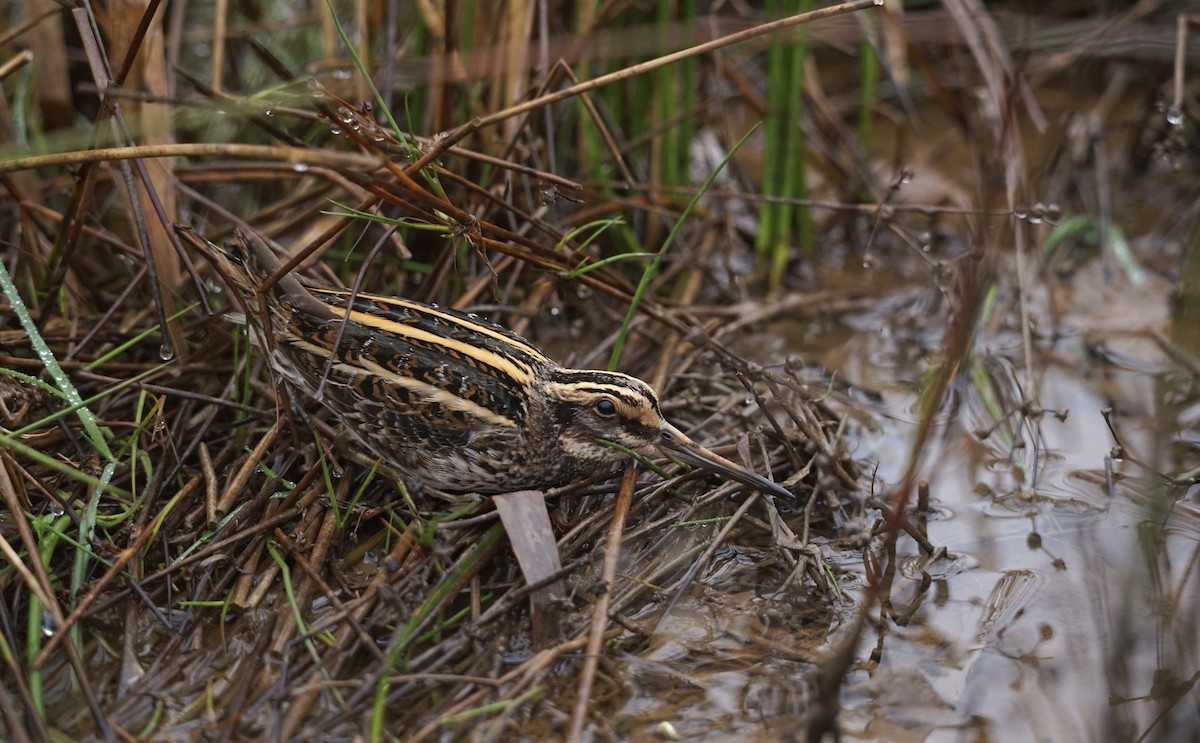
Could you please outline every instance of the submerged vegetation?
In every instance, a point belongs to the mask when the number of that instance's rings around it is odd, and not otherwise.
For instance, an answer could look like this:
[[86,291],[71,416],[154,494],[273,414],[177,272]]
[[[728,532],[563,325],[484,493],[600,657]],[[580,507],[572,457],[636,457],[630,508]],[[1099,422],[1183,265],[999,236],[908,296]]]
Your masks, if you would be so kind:
[[[760,14],[741,4],[400,3],[241,6],[151,5],[152,15],[45,12],[33,1],[6,8],[0,43],[0,497],[0,736],[6,740],[101,739],[829,739],[922,739],[936,729],[966,738],[1186,739],[1198,736],[1196,618],[1200,239],[1196,128],[1200,29],[1193,18],[1142,5],[1110,15],[1028,16],[1023,8],[962,2],[905,11],[868,0],[826,8],[780,0]],[[532,581],[513,557],[524,539],[487,499],[438,499],[365,459],[323,408],[276,379],[238,321],[242,309],[204,257],[203,241],[230,242],[238,229],[268,239],[306,281],[466,309],[517,331],[564,365],[631,372],[654,384],[666,415],[704,445],[785,485],[795,499],[774,498],[658,460],[546,492],[552,524],[525,546],[558,552],[555,566]]]

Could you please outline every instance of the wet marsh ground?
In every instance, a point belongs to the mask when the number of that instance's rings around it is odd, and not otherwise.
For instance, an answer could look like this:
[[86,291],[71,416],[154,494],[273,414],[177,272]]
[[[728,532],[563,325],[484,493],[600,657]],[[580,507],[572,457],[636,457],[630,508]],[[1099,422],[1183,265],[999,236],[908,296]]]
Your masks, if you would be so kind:
[[[742,7],[681,5],[656,15],[614,3],[597,16],[562,3],[543,19],[532,5],[378,6],[374,24],[338,8],[383,93],[375,102],[323,5],[302,18],[233,16],[228,29],[190,9],[163,39],[105,25],[105,36],[161,48],[179,75],[125,86],[162,92],[170,126],[133,96],[116,98],[139,126],[112,134],[93,97],[77,93],[65,126],[31,67],[3,76],[0,235],[7,281],[0,334],[3,567],[0,571],[0,736],[7,740],[100,739],[818,741],[1191,740],[1199,738],[1200,330],[1199,27],[1169,3],[1057,12],[951,1],[936,9],[867,9],[711,52],[589,93],[534,107],[531,119],[496,114],[571,84],[534,63],[554,49],[583,80],[769,20]],[[413,497],[350,456],[329,416],[315,403],[289,403],[228,313],[238,309],[185,236],[229,239],[235,225],[323,255],[299,264],[309,279],[470,308],[522,333],[563,363],[633,372],[657,386],[666,413],[708,444],[788,485],[797,499],[784,503],[676,469],[575,485],[548,494],[562,570],[552,639],[534,640],[527,585],[490,506]],[[11,19],[34,23],[0,49],[47,54],[30,30],[53,20],[22,4]],[[132,148],[81,164],[96,131]],[[168,164],[146,188],[121,162]],[[199,283],[170,244],[180,233]],[[152,191],[170,216],[160,233]],[[207,151],[149,148],[207,142]]]

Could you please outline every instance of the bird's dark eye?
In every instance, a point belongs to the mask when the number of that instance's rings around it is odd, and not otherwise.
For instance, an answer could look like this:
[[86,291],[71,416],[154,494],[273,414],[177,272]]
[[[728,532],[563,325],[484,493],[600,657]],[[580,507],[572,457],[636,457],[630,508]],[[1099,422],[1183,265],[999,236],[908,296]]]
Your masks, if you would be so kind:
[[612,399],[604,398],[595,403],[594,409],[600,416],[609,417],[616,415],[618,409]]

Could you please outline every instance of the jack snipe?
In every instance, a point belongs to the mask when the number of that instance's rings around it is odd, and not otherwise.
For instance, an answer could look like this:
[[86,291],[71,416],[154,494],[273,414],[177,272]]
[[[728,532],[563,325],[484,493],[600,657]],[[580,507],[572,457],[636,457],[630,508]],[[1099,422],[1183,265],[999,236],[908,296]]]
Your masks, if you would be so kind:
[[[775,483],[700,446],[663,418],[654,390],[643,381],[625,374],[563,368],[511,331],[467,313],[408,300],[358,293],[351,302],[350,291],[307,288],[293,275],[285,275],[265,293],[261,286],[281,265],[260,238],[240,231],[234,246],[212,246],[213,257],[228,283],[241,294],[254,342],[265,350],[274,371],[310,396],[317,397],[371,453],[421,485],[441,491],[491,494],[563,485],[623,460],[625,455],[602,442],[612,442],[644,455],[658,447],[689,463],[766,492],[786,497],[792,494]],[[260,325],[263,304],[271,324],[266,330]]]

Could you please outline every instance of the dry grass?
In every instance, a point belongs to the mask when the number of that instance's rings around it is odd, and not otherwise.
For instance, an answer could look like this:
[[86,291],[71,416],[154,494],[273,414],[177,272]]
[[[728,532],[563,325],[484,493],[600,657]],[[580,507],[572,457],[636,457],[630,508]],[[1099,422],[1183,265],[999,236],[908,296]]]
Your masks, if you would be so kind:
[[[43,557],[32,574],[8,582],[20,599],[5,612],[6,640],[30,665],[12,677],[28,719],[71,734],[189,736],[208,728],[257,737],[425,736],[445,728],[503,725],[528,700],[569,710],[580,656],[598,594],[597,553],[607,542],[613,490],[602,481],[547,494],[560,524],[566,595],[559,597],[559,637],[546,647],[531,647],[526,612],[530,589],[515,570],[495,514],[486,505],[412,501],[339,450],[335,432],[318,407],[287,412],[258,354],[248,349],[208,266],[180,260],[196,232],[219,242],[237,225],[289,246],[313,279],[483,310],[579,365],[602,365],[608,357],[658,383],[672,417],[697,426],[705,441],[793,480],[797,503],[729,498],[734,489],[691,478],[639,484],[619,548],[621,573],[606,604],[625,653],[646,642],[667,596],[685,596],[718,545],[746,544],[779,551],[774,590],[820,617],[836,592],[812,535],[836,536],[839,522],[863,519],[858,470],[839,440],[843,423],[791,369],[757,367],[729,351],[723,341],[762,311],[746,303],[738,315],[704,309],[749,297],[757,280],[719,278],[723,262],[735,258],[714,218],[687,224],[656,265],[596,221],[630,210],[599,190],[555,175],[544,119],[495,116],[500,128],[476,125],[433,139],[387,121],[351,80],[336,93],[243,41],[237,63],[276,74],[257,96],[229,97],[230,81],[192,82],[199,94],[175,94],[181,132],[207,140],[202,149],[134,134],[120,153],[90,151],[74,185],[40,182],[26,161],[9,165],[23,216],[21,258],[12,264],[38,334],[64,368],[64,380],[95,417],[91,450],[74,415],[48,421],[54,393],[5,376],[7,428],[19,429],[6,453],[7,543]],[[7,367],[35,377],[44,364],[20,336],[9,333]],[[641,204],[649,220],[665,225],[684,203],[649,191]],[[138,100],[116,95],[108,123],[146,122]],[[528,107],[531,113],[596,115],[573,96]],[[515,69],[459,89],[494,96],[527,72]],[[595,698],[620,697],[619,679],[590,670]],[[44,610],[53,633],[43,640],[14,630]],[[639,314],[616,334],[636,292]],[[590,126],[615,142],[619,138],[596,117]]]
[[[747,584],[713,560],[718,549],[756,558],[755,590],[798,646],[764,640],[762,651],[806,674],[817,714],[801,717],[814,740],[836,725],[837,693],[873,606],[897,617],[888,590],[897,536],[908,532],[932,558],[937,550],[906,517],[933,422],[964,364],[999,275],[1028,288],[1030,221],[1011,217],[1054,190],[1028,187],[1035,172],[1069,200],[1070,153],[1033,167],[1013,131],[1042,123],[1040,108],[1015,82],[1061,74],[1065,56],[1088,59],[1103,51],[1087,40],[1043,53],[1039,67],[1015,74],[1011,50],[1027,40],[1011,17],[971,16],[971,3],[955,2],[933,15],[878,26],[893,42],[875,137],[913,137],[901,108],[917,95],[956,136],[921,152],[973,157],[977,188],[931,193],[909,210],[900,172],[880,175],[848,126],[854,101],[827,92],[864,83],[866,66],[823,86],[814,72],[803,79],[812,200],[778,194],[793,227],[819,214],[826,233],[851,236],[827,250],[872,257],[934,241],[948,322],[904,479],[882,495],[849,452],[865,407],[842,386],[794,359],[760,352],[777,320],[794,323],[876,303],[894,288],[788,292],[808,268],[787,233],[756,249],[757,176],[772,145],[740,151],[685,222],[678,222],[702,181],[769,107],[749,75],[762,42],[706,53],[684,77],[632,77],[634,58],[606,55],[609,42],[640,58],[764,23],[725,12],[710,25],[639,17],[605,4],[601,16],[570,15],[574,28],[540,29],[534,4],[461,3],[456,16],[420,2],[393,39],[377,31],[395,25],[389,3],[338,16],[382,92],[372,93],[323,5],[318,35],[294,17],[191,18],[170,33],[119,26],[136,12],[101,20],[109,45],[66,45],[49,18],[25,9],[31,24],[7,37],[49,60],[92,49],[91,70],[39,65],[37,91],[0,112],[9,142],[37,104],[36,142],[0,157],[7,198],[0,209],[6,263],[35,331],[11,321],[0,327],[3,492],[0,648],[5,659],[0,728],[8,740],[88,737],[336,739],[556,737],[587,723],[601,736],[629,737],[612,714],[629,694],[628,667],[651,678],[685,675],[650,655],[657,625],[698,595],[739,596]],[[706,444],[788,483],[798,499],[780,504],[692,474],[599,480],[551,492],[563,566],[557,638],[536,647],[530,637],[526,586],[490,506],[415,499],[349,455],[319,406],[289,403],[227,312],[233,309],[210,268],[189,248],[195,234],[220,242],[240,226],[285,246],[311,279],[476,310],[521,333],[573,367],[616,365],[655,384],[668,415]],[[863,549],[869,541],[867,598],[837,647],[819,662],[814,652],[840,620],[839,571],[825,562],[831,551]],[[937,67],[894,41],[933,29],[964,32],[956,59]],[[674,85],[702,90],[701,100],[674,109],[656,95]],[[105,101],[62,92],[82,77],[95,89],[122,82]],[[859,44],[858,30],[845,20],[830,23],[826,43]],[[604,660],[585,652],[593,624],[605,634]],[[180,78],[155,78],[156,53],[178,66]],[[586,91],[569,87],[607,71],[610,85]],[[620,554],[616,580],[601,571],[606,549]],[[1120,26],[1134,39],[1148,21],[1127,16]],[[1025,293],[995,315],[1028,313]],[[90,129],[69,117],[93,105]],[[1163,135],[1169,154],[1180,156],[1183,140]],[[689,137],[669,137],[685,121]]]

